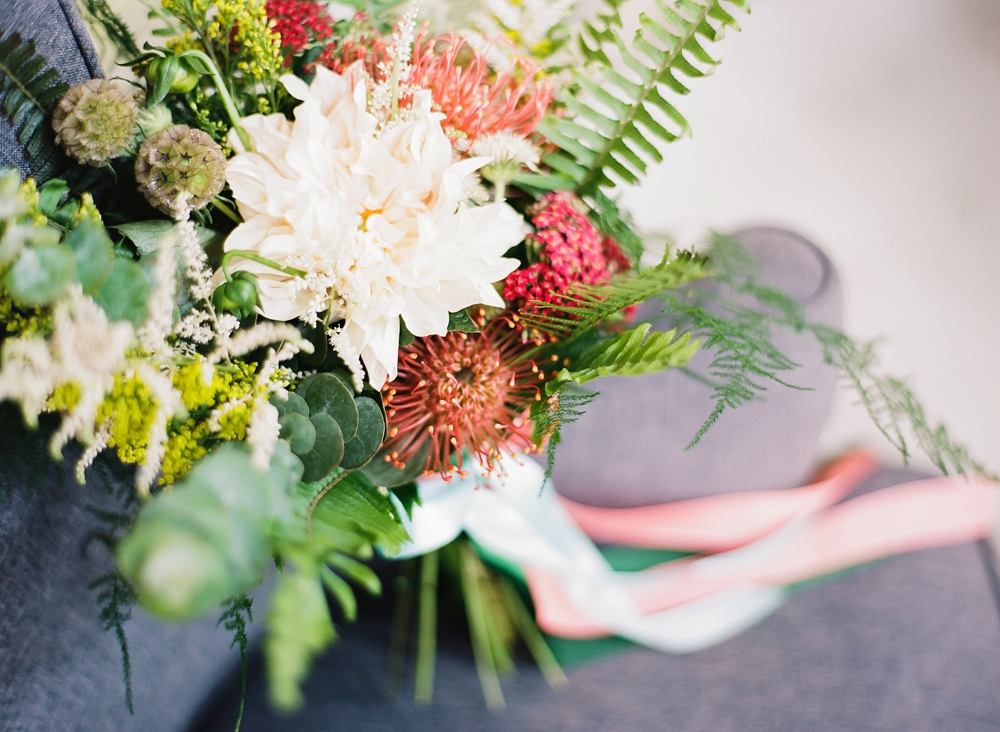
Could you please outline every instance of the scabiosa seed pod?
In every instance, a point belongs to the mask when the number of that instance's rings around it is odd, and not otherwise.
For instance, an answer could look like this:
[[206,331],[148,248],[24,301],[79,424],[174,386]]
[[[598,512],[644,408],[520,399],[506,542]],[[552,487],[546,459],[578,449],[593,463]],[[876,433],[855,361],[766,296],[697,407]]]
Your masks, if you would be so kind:
[[183,125],[174,125],[149,136],[141,145],[136,159],[135,173],[139,188],[151,205],[170,215],[179,204],[194,210],[204,207],[220,192],[225,182],[225,158],[221,148],[206,132]]
[[52,123],[57,143],[61,145],[71,157],[82,163],[99,166],[130,151],[135,139],[139,108],[132,94],[114,83],[103,79],[94,79],[74,86],[64,95],[55,108]]

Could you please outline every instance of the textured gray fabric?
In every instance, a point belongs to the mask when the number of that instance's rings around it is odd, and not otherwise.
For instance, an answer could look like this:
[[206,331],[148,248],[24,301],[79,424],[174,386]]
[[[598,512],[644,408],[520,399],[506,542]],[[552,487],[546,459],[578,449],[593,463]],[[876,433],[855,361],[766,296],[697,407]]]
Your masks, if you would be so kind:
[[[736,638],[708,650],[684,656],[671,656],[637,648],[569,669],[570,687],[552,692],[529,660],[521,660],[517,674],[503,681],[507,710],[492,714],[485,709],[467,640],[454,629],[459,624],[442,625],[433,706],[423,708],[412,703],[412,687],[405,688],[400,701],[384,698],[392,597],[360,610],[358,626],[342,626],[339,643],[317,662],[307,685],[304,711],[285,718],[267,708],[265,682],[258,667],[251,676],[242,732],[645,732],[664,729],[679,732],[927,732],[945,730],[980,732],[1000,729],[1000,619],[978,546],[963,545],[889,559],[795,594],[773,616]],[[236,695],[234,691],[191,732],[226,732],[235,717]],[[863,491],[916,478],[905,471],[882,471],[866,481]]]
[[216,627],[214,616],[183,627],[155,621],[137,608],[126,628],[132,658],[136,716],[130,717],[125,708],[120,651],[113,633],[103,631],[98,620],[100,609],[88,585],[111,569],[111,559],[104,546],[87,538],[101,525],[87,506],[114,511],[122,505],[110,495],[108,484],[120,491],[132,490],[128,474],[110,460],[88,471],[88,486],[79,486],[72,474],[73,450],[62,465],[55,464],[48,455],[45,433],[26,433],[12,404],[0,403],[0,493],[6,496],[0,507],[0,730],[23,732],[66,730],[105,732],[117,730],[171,731],[183,729],[213,686],[238,662],[238,652],[229,650],[230,634]]
[[[0,37],[17,30],[25,39],[34,39],[38,51],[57,69],[65,82],[72,85],[103,75],[100,63],[89,36],[72,0],[0,0]],[[18,167],[25,176],[31,173],[26,157],[6,117],[0,115],[0,166],[12,165]]]
[[[712,409],[711,388],[675,370],[635,378],[607,377],[588,384],[601,393],[578,421],[564,428],[553,477],[559,493],[585,504],[615,507],[646,505],[716,493],[793,487],[805,481],[815,466],[818,438],[830,411],[837,382],[836,371],[823,363],[821,351],[812,335],[799,336],[784,330],[775,332],[775,345],[800,367],[781,376],[790,383],[813,390],[805,392],[770,383],[761,400],[724,413],[696,447],[684,450]],[[736,235],[758,263],[760,281],[784,291],[800,302],[807,320],[839,328],[843,311],[840,279],[827,257],[814,245],[792,233],[775,229],[752,229]],[[689,364],[693,370],[706,375],[711,355],[702,351]]]

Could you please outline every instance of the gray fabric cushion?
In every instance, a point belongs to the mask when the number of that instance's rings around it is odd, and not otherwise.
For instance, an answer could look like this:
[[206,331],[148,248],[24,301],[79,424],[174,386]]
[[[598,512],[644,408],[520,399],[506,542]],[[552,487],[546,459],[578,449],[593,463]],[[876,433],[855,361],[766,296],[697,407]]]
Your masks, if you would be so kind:
[[[521,659],[517,674],[502,681],[508,708],[495,714],[485,709],[468,643],[457,622],[442,625],[433,705],[423,708],[412,703],[412,685],[404,688],[402,699],[388,700],[384,695],[392,604],[391,598],[360,609],[357,626],[341,626],[342,639],[318,662],[306,686],[305,710],[287,718],[268,709],[264,679],[258,666],[251,677],[242,732],[294,732],[312,730],[367,732],[646,732],[657,729],[681,732],[913,732],[947,730],[975,732],[1000,729],[1000,628],[991,581],[977,544],[925,551],[884,561],[794,594],[785,606],[759,625],[720,646],[686,656],[671,656],[637,648],[569,669],[570,687],[552,692],[529,660]],[[228,697],[190,732],[224,732],[231,729],[236,711],[235,679]],[[908,472],[886,470],[870,477],[862,491],[919,478]]]
[[183,627],[154,620],[137,608],[125,627],[132,658],[135,717],[125,710],[120,651],[114,634],[101,629],[96,593],[87,586],[112,568],[109,551],[88,537],[102,525],[89,509],[120,510],[123,503],[110,494],[132,491],[129,473],[110,458],[89,471],[87,486],[77,484],[72,469],[77,453],[71,449],[62,465],[53,462],[47,451],[47,430],[28,434],[12,404],[0,403],[0,492],[6,496],[0,509],[0,729],[22,732],[140,730],[170,732],[183,729],[211,689],[238,661],[238,652],[229,650],[230,633],[215,627],[217,615]]
[[[651,504],[723,492],[787,488],[802,484],[815,467],[818,438],[831,409],[837,378],[835,370],[823,363],[821,351],[814,337],[776,330],[774,344],[800,367],[781,376],[784,380],[812,391],[799,391],[771,383],[760,400],[724,413],[696,447],[684,450],[712,409],[711,387],[675,370],[635,378],[607,377],[588,384],[601,393],[578,421],[564,428],[553,477],[560,494],[589,505],[624,507]],[[759,264],[760,281],[788,293],[799,302],[808,321],[839,327],[843,311],[840,278],[827,257],[814,245],[793,233],[775,229],[752,229],[735,235]],[[689,364],[693,370],[705,375],[712,355],[702,351]]]
[[[57,69],[65,82],[71,85],[103,75],[100,63],[85,27],[72,0],[0,0],[0,37],[17,30],[24,39],[34,39],[37,51]],[[30,166],[9,122],[4,116],[0,115],[0,166],[11,165],[18,167],[25,176],[31,173]]]

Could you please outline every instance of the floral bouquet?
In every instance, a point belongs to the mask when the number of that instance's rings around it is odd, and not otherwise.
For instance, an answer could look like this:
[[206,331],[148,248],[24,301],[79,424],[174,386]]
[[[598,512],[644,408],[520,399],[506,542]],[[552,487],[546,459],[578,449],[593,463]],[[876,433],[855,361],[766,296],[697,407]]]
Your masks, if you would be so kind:
[[[135,602],[167,620],[185,620],[222,607],[245,652],[251,592],[276,564],[264,649],[274,703],[294,708],[311,658],[336,638],[326,593],[352,618],[356,605],[350,582],[377,593],[380,579],[364,561],[375,554],[417,556],[413,516],[428,484],[501,481],[521,455],[544,451],[549,472],[561,431],[596,395],[580,387],[603,375],[631,376],[682,367],[700,347],[712,347],[716,404],[698,437],[728,408],[738,407],[794,366],[769,341],[773,325],[814,332],[830,361],[846,369],[884,430],[899,441],[907,421],[943,470],[977,468],[942,428],[929,426],[903,383],[876,374],[870,353],[830,328],[805,323],[792,300],[754,283],[731,240],[718,236],[707,254],[663,249],[654,256],[610,194],[618,184],[633,184],[689,126],[671,101],[718,63],[706,49],[736,25],[745,0],[676,0],[642,17],[634,39],[624,39],[619,0],[608,0],[589,21],[573,15],[569,0],[447,5],[401,11],[394,0],[328,6],[319,0],[165,0],[152,14],[166,43],[139,48],[124,23],[105,14],[104,28],[134,80],[94,80],[68,88],[54,68],[14,32],[0,40],[2,107],[27,151],[32,177],[8,169],[0,177],[0,398],[16,401],[32,426],[44,412],[62,415],[50,443],[55,460],[72,440],[84,447],[75,471],[81,483],[102,452],[135,467],[135,497],[127,514],[111,518],[118,570],[101,598],[112,605]],[[484,690],[507,657],[506,643],[520,633],[554,684],[562,678],[520,594],[467,539],[440,555],[461,579]],[[689,295],[693,282],[713,277],[752,297],[757,305],[714,309]],[[420,620],[418,695],[430,699],[433,611]],[[654,299],[678,327],[660,331],[637,319],[639,306]],[[421,609],[432,608],[438,557],[421,568]]]

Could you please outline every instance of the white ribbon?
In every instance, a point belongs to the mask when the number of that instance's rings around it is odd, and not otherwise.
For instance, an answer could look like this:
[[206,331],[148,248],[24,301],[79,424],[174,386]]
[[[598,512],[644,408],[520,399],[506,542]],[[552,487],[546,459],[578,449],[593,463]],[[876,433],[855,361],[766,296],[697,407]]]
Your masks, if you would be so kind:
[[[411,520],[400,510],[412,541],[404,546],[397,559],[423,555],[448,544],[464,532],[485,549],[522,567],[539,569],[555,577],[564,596],[578,615],[612,633],[664,652],[685,653],[710,647],[734,636],[765,618],[782,604],[786,596],[785,588],[749,583],[733,585],[702,598],[658,612],[643,615],[627,590],[645,582],[663,582],[670,566],[651,573],[614,571],[593,543],[572,520],[557,500],[551,481],[543,486],[544,470],[530,458],[515,456],[503,459],[492,476],[475,469],[465,479],[453,478],[449,483],[437,476],[419,482],[420,505],[413,506]],[[729,573],[747,562],[754,563],[780,550],[803,529],[803,522],[793,521],[767,537],[746,547],[699,560],[699,573]]]

